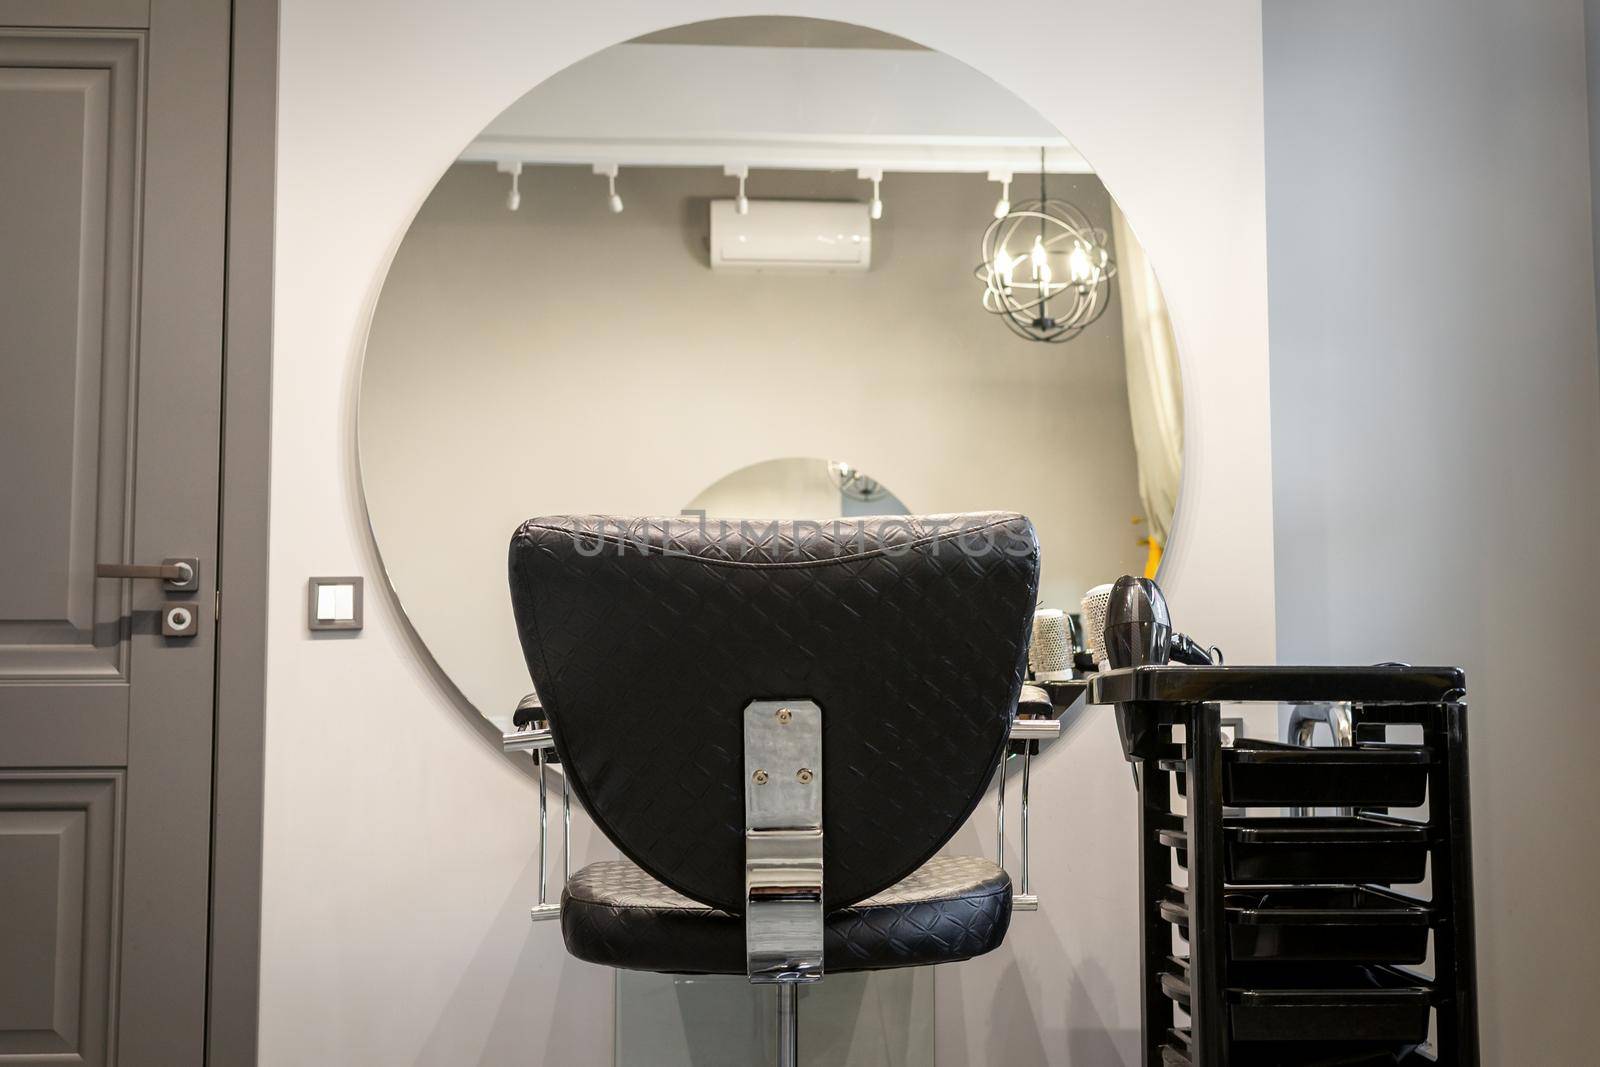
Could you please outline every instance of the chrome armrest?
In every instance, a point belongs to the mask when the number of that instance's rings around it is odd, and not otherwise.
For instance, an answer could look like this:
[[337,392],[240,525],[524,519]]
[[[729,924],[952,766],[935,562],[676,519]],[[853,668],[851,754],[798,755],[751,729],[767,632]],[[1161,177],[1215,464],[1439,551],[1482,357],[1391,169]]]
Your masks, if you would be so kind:
[[[547,719],[541,718],[523,727],[502,734],[502,747],[507,753],[527,752],[532,754],[537,764],[539,847],[539,866],[538,901],[530,910],[530,919],[535,922],[556,919],[560,914],[560,903],[548,901],[548,856],[549,840],[546,768],[554,748],[553,736]],[[571,859],[571,807],[569,783],[564,772],[561,779],[563,830],[563,886],[570,877]],[[539,706],[535,695],[531,694],[519,703],[519,711]]]
[[[1017,756],[1021,761],[1020,818],[1020,863],[1019,878],[1013,893],[1013,911],[1037,911],[1039,906],[1039,897],[1030,890],[1030,813],[1031,761],[1035,744],[1024,744]],[[1054,739],[1061,735],[1061,722],[1057,718],[1017,717],[1012,720],[1009,740],[1035,742]],[[1011,753],[1011,744],[1003,747],[998,775],[997,818],[997,861],[1003,869],[1005,865],[1006,762]]]

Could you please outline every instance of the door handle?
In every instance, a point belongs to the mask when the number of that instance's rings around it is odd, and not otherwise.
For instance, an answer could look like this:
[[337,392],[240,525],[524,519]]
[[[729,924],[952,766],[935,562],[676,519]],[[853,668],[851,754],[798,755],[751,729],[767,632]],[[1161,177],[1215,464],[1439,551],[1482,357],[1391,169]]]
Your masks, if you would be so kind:
[[172,592],[191,591],[198,588],[199,562],[197,558],[166,558],[159,564],[123,564],[97,563],[95,569],[96,577],[118,579],[161,579],[166,590]]

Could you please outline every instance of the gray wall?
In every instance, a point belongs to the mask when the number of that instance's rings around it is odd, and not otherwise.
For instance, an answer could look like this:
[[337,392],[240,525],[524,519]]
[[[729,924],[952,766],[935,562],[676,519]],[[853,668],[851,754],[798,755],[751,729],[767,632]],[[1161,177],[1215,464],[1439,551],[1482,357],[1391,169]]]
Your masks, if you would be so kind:
[[1600,417],[1582,0],[1267,1],[1264,25],[1270,320],[1279,661],[1403,661],[1464,663],[1473,707],[1472,780],[1484,1063],[1589,1063],[1600,925],[1592,920],[1600,750],[1591,673],[1600,657],[1591,615],[1600,586],[1593,567],[1600,502]]

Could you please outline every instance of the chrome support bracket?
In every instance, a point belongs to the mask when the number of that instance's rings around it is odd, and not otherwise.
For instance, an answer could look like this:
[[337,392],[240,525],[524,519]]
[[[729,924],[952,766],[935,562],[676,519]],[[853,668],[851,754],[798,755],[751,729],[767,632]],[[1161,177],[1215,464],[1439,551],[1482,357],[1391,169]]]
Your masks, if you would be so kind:
[[[560,903],[549,901],[549,846],[547,760],[555,748],[552,733],[547,720],[542,724],[502,733],[502,748],[506,753],[527,752],[534,757],[537,767],[539,845],[538,902],[530,908],[530,920],[534,922],[553,920],[560,918]],[[563,828],[563,886],[570,877],[571,859],[570,835],[571,827],[570,787],[564,771],[561,777]]]
[[1054,740],[1061,735],[1061,721],[1056,719],[1019,719],[1013,719],[1009,736],[1013,740]]
[[746,838],[745,916],[748,978],[753,983],[799,983],[819,980],[823,975],[823,864],[821,708],[811,700],[753,700],[743,711]]
[[542,727],[521,729],[503,733],[502,738],[502,747],[507,753],[546,751],[554,749],[554,743],[550,728],[546,725]]
[[[1039,910],[1039,896],[1030,891],[1030,834],[1031,750],[1026,747],[1018,757],[1021,761],[1020,820],[1020,878],[1012,897],[1013,912]],[[1010,740],[1040,741],[1060,737],[1061,723],[1055,719],[1030,719],[1016,718],[1011,722]],[[1006,799],[1006,756],[1003,754],[998,774],[997,819],[998,862],[1004,868],[1004,822]]]

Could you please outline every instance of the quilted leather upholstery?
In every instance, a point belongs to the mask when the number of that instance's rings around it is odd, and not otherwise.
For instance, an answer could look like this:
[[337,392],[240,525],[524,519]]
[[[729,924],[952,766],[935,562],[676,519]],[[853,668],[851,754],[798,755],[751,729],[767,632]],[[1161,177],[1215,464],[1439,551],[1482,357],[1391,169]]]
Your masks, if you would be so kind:
[[[990,951],[1001,943],[1010,920],[1012,889],[1008,875],[992,861],[971,857],[937,856],[902,882],[857,904],[830,912],[825,920],[824,967],[826,974],[960,961]],[[568,952],[583,960],[615,967],[673,973],[745,974],[745,928],[741,918],[697,903],[665,887],[627,861],[609,861],[588,865],[573,875],[563,895],[561,921]]]
[[1018,514],[874,518],[818,522],[702,522],[689,518],[622,519],[593,516],[532,519],[515,532],[509,553],[512,599],[525,657],[579,801],[600,828],[637,866],[687,898],[738,915],[743,899],[743,708],[754,698],[810,698],[823,708],[824,904],[834,910],[885,890],[925,864],[971,813],[995,767],[1021,685],[1038,575],[1038,549],[1032,525]]

